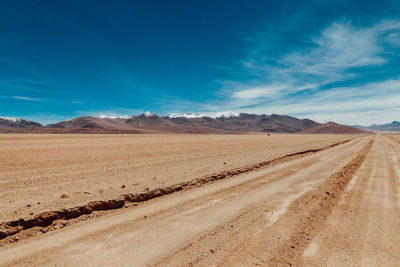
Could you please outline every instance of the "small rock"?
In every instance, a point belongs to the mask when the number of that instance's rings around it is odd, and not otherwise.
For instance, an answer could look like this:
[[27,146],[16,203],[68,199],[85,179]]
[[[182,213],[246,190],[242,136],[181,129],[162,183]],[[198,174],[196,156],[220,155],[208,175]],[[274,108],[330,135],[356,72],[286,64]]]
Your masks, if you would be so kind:
[[69,197],[65,194],[62,194],[60,197],[63,199],[67,198]]
[[125,188],[126,186],[124,184],[120,187],[122,188]]
[[209,252],[214,253],[214,250],[212,249],[209,250],[211,251]]

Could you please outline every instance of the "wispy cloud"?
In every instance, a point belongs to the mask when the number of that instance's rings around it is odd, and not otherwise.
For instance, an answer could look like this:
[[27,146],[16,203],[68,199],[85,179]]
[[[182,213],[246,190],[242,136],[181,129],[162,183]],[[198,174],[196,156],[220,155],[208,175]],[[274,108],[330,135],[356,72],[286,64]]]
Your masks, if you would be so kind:
[[349,68],[381,64],[386,61],[378,54],[383,50],[377,43],[379,32],[376,27],[368,28],[359,28],[353,27],[350,23],[344,24],[334,23],[322,32],[321,35],[312,40],[315,47],[305,52],[296,52],[284,56],[280,62],[288,72],[294,72],[314,75],[318,76],[327,75],[335,79],[339,76],[343,76],[342,71]]
[[17,92],[15,91],[22,92],[28,92],[33,93],[31,92],[40,93],[45,91],[43,90],[48,88],[49,87],[44,84],[34,80],[26,78],[14,78],[12,79],[8,78],[10,79],[0,79],[0,90],[4,92]]
[[[235,111],[242,110],[253,111],[259,113],[280,113],[294,115],[302,115],[322,119],[318,114],[330,115],[326,118],[334,118],[339,121],[349,123],[359,114],[358,119],[362,117],[363,112],[367,110],[382,111],[399,107],[396,101],[400,101],[400,80],[396,77],[376,82],[364,81],[357,81],[358,77],[390,62],[394,58],[385,56],[397,47],[400,34],[400,20],[384,21],[368,27],[357,27],[348,22],[342,23],[336,22],[324,29],[316,36],[311,36],[307,41],[307,45],[276,57],[264,46],[268,46],[267,38],[258,36],[252,40],[256,47],[249,50],[249,54],[242,62],[241,72],[247,72],[252,79],[222,81],[221,94],[225,96],[224,104],[215,104]],[[358,85],[338,87],[338,83],[352,83],[356,81]],[[361,119],[365,122],[373,122],[368,119]],[[352,116],[345,112],[351,112]]]
[[301,97],[287,98],[282,98],[272,102],[267,105],[262,104],[251,107],[238,107],[233,111],[241,111],[253,113],[273,113],[293,115],[297,116],[310,118],[322,122],[332,120],[342,123],[349,124],[363,124],[382,123],[399,119],[398,116],[400,108],[400,77],[397,79],[392,79],[379,82],[373,82],[365,85],[345,87],[337,87],[322,91],[311,92],[306,94]]
[[12,96],[13,99],[21,100],[32,101],[41,101],[44,99],[39,98],[35,98],[23,96]]
[[[357,74],[351,69],[362,67],[375,66],[383,64],[388,61],[381,55],[384,49],[380,43],[381,38],[386,35],[394,44],[396,32],[392,31],[400,29],[400,21],[386,21],[370,27],[364,28],[358,28],[349,23],[334,23],[322,31],[319,36],[311,37],[309,41],[309,46],[303,49],[285,54],[278,58],[271,58],[264,54],[265,39],[258,37],[262,43],[258,44],[261,48],[253,49],[251,54],[243,63],[244,71],[255,73],[257,83],[264,83],[264,85],[259,84],[255,86],[257,89],[263,86],[267,96],[273,93],[277,94],[283,91],[290,92],[300,90],[317,88],[327,84],[352,78]],[[247,84],[248,88],[242,91],[252,90],[254,86],[238,80],[237,85],[240,89]],[[279,86],[280,90],[272,90],[269,84],[278,82],[284,84]],[[232,92],[235,97],[239,92]]]
[[243,99],[253,99],[263,97],[267,97],[276,95],[276,94],[287,87],[283,84],[277,84],[273,85],[269,85],[257,87],[251,87],[253,88],[233,92],[233,96],[234,98]]

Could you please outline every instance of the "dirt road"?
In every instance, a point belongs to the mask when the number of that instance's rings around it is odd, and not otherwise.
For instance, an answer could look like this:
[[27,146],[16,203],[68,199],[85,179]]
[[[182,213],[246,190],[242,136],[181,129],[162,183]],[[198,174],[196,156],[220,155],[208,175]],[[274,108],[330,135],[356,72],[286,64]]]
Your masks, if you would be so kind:
[[252,265],[273,266],[285,265],[304,266],[396,266],[400,260],[400,144],[383,135],[361,137],[346,143],[271,166],[242,174],[193,189],[172,194],[144,202],[138,205],[109,212],[97,217],[9,245],[0,248],[0,265],[75,266],[234,266]]
[[326,263],[330,265],[399,266],[400,256],[400,144],[382,136],[378,136],[370,152],[362,166],[354,176],[348,185],[339,203],[328,218],[324,229],[316,235],[305,252],[304,265],[320,265]]

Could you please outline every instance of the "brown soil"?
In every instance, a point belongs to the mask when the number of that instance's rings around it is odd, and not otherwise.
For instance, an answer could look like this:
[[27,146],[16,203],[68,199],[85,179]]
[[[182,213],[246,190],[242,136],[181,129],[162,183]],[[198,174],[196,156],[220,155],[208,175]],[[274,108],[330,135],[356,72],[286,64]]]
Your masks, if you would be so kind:
[[[14,243],[4,243],[0,250],[0,265],[9,266],[101,265],[109,266],[124,265],[147,266],[244,266],[252,265],[271,266],[396,266],[400,259],[398,251],[400,244],[400,168],[400,144],[397,137],[365,136],[334,146],[322,142],[317,135],[304,140],[308,148],[269,159],[258,160],[233,167],[222,163],[225,169],[214,171],[215,175],[200,175],[188,182],[179,181],[173,194],[164,194],[161,188],[167,189],[170,185],[160,185],[160,191],[144,190],[143,202],[139,194],[126,195],[122,200],[126,208],[106,211],[96,211],[75,219],[60,217],[52,221],[58,212],[41,214],[37,219],[50,225],[44,227],[40,225],[20,232],[2,241],[14,239]],[[120,206],[118,199],[109,202],[101,201],[89,203],[83,207],[112,209]],[[249,160],[259,147],[254,145],[251,150],[243,151],[251,142],[234,151]],[[74,195],[65,193],[69,201]],[[310,148],[318,142],[320,148]],[[324,135],[326,141],[333,137]],[[292,146],[297,145],[292,138]]]
[[[121,195],[117,198],[104,201],[100,200],[90,202],[85,205],[67,209],[63,209],[55,211],[49,211],[41,213],[29,219],[21,218],[18,220],[0,223],[0,239],[8,238],[7,242],[11,242],[15,241],[12,237],[22,231],[36,227],[44,227],[49,226],[58,220],[68,220],[77,218],[83,215],[90,214],[95,211],[111,210],[115,209],[122,208],[129,202],[141,202],[180,191],[194,188],[219,180],[229,178],[244,173],[268,167],[285,161],[292,160],[297,157],[321,151],[348,142],[348,140],[336,143],[323,148],[307,150],[289,154],[272,160],[264,161],[257,163],[206,176],[166,187],[162,187],[147,191],[136,193],[128,193]],[[69,198],[64,193],[60,198]],[[35,232],[30,231],[28,235],[29,237]],[[40,231],[44,228],[37,228],[36,231]],[[121,188],[125,188],[124,184]]]
[[157,188],[170,186],[205,176],[277,158],[289,154],[311,149],[318,149],[353,138],[353,136],[318,136],[311,138],[307,136],[277,135],[268,136],[264,135],[19,135],[0,135],[0,213],[0,223],[10,221],[29,218],[46,211],[74,208],[92,201],[113,199],[123,194],[150,191]]

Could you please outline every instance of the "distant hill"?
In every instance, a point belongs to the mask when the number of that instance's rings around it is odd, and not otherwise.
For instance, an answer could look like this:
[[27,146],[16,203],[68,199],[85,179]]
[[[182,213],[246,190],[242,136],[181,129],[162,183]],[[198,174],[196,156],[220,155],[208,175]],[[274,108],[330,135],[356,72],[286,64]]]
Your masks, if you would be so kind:
[[393,121],[393,122],[385,124],[373,124],[369,126],[361,126],[359,125],[353,127],[355,127],[366,130],[375,131],[400,131],[400,122],[396,121]]
[[328,123],[316,125],[316,126],[306,129],[298,133],[317,134],[366,134],[371,133],[368,131],[360,129],[350,126],[343,125],[332,122],[328,122]]
[[182,114],[172,114],[161,117],[148,111],[138,116],[111,117],[103,116],[96,117],[90,116],[85,116],[77,118],[43,126],[37,123],[15,118],[0,119],[0,132],[22,132],[26,131],[42,133],[167,133],[210,134],[263,132],[270,133],[352,133],[367,133],[365,131],[348,126],[341,125],[331,122],[324,125],[308,119],[299,119],[294,117],[274,114],[270,115],[261,115],[242,113],[239,114],[230,112],[214,114],[215,115],[194,113]]
[[55,124],[51,124],[46,126],[41,129],[42,132],[50,132],[54,133],[63,132],[92,133],[106,133],[110,132],[121,133],[141,133],[139,130],[133,129],[126,124],[126,119],[114,118],[98,117],[85,116],[65,121],[60,122]]

